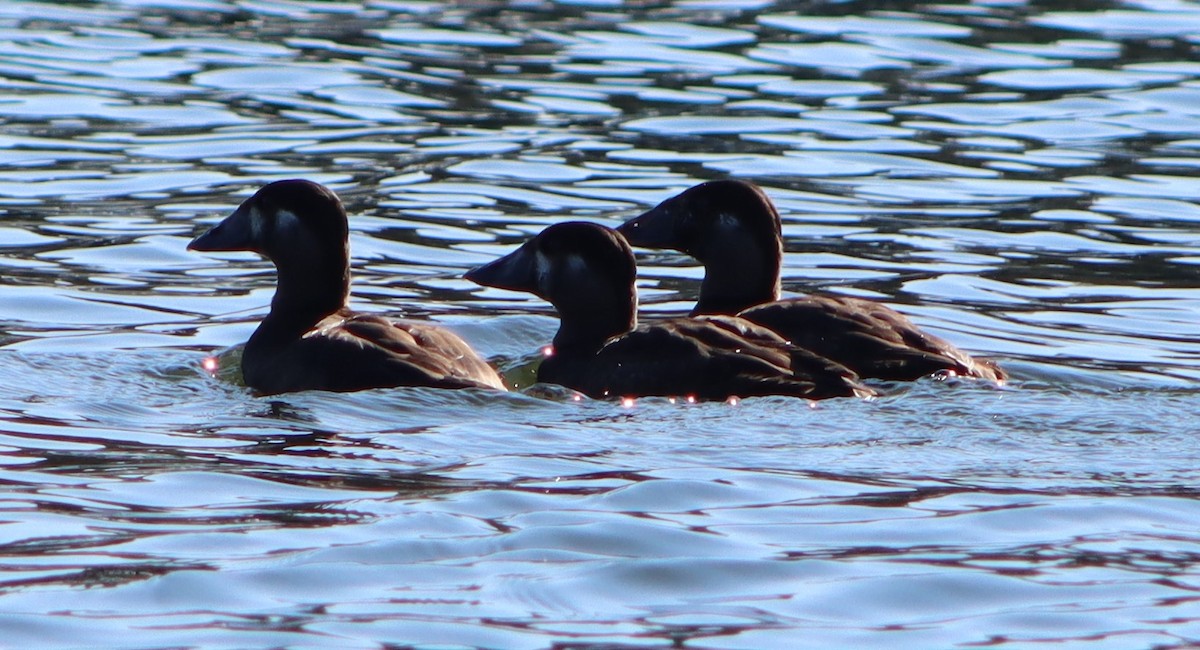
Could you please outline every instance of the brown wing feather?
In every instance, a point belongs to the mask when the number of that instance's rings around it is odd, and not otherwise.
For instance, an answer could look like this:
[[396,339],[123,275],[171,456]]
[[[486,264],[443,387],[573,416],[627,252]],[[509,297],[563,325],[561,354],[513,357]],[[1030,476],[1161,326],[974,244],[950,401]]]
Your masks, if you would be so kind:
[[420,372],[445,384],[489,387],[504,390],[503,382],[498,375],[486,362],[482,361],[471,347],[457,335],[444,328],[432,324],[409,321],[394,321],[375,315],[358,315],[344,321],[340,326],[341,330],[358,338],[367,346],[372,346],[387,351],[392,358],[409,364]]
[[1003,381],[1008,375],[992,363],[978,361],[945,340],[922,331],[907,317],[880,303],[851,297],[831,296],[809,296],[764,304],[743,311],[739,315],[773,330],[800,347],[848,366],[863,376],[895,380],[910,380],[942,371],[952,371],[960,375]]
[[[448,377],[468,378],[474,382],[504,390],[504,384],[495,371],[462,339],[451,331],[437,325],[412,321],[392,321],[374,316],[358,316],[345,322],[344,327],[374,344],[427,367],[432,371]],[[368,320],[373,321],[369,330],[363,327]]]
[[871,390],[858,384],[853,373],[841,366],[793,364],[797,349],[778,336],[750,322],[734,317],[668,319],[643,326],[613,341],[591,357],[548,358],[539,369],[539,380],[564,385],[598,398],[628,396],[694,396],[701,399],[724,399],[731,396],[789,395],[816,399],[829,397],[874,394]]
[[306,390],[354,391],[363,389],[403,386],[425,386],[445,388],[467,388],[474,387],[504,389],[502,381],[495,371],[477,357],[468,345],[451,332],[432,325],[403,322],[395,323],[380,316],[339,313],[325,319],[304,337],[264,351],[250,367],[243,358],[243,370],[252,369],[254,376],[247,376],[247,383],[268,394]]

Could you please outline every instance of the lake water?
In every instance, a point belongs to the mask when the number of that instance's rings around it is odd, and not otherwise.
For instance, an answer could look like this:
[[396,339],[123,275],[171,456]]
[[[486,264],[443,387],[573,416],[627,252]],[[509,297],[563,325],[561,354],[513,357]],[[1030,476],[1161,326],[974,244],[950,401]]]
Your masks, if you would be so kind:
[[[940,3],[889,12],[890,3],[735,0],[512,2],[189,0],[41,3],[7,0],[0,12],[0,646],[152,648],[204,647],[475,648],[1185,647],[1200,644],[1200,177],[1200,5],[1180,0]],[[189,254],[185,243],[267,181],[304,176],[338,190],[351,213],[355,308],[445,322],[510,372],[548,341],[557,324],[548,305],[527,295],[479,288],[460,277],[555,221],[584,218],[615,225],[694,183],[729,176],[758,180],[778,203],[786,226],[785,290],[839,292],[883,300],[973,353],[998,359],[1014,376],[1004,389],[964,382],[885,384],[877,401],[763,398],[728,404],[576,402],[545,388],[507,394],[406,389],[257,397],[200,362],[248,338],[273,294],[272,267],[251,254]],[[696,297],[700,269],[680,254],[639,251],[643,315],[683,312]]]

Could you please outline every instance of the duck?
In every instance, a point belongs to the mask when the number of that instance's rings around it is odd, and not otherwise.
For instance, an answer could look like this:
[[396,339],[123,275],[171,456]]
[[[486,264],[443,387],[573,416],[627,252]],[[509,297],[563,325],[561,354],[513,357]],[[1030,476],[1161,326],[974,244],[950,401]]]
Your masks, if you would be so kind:
[[616,228],[633,246],[680,251],[698,260],[706,270],[692,315],[715,314],[736,315],[770,329],[796,345],[844,365],[862,377],[905,382],[928,376],[980,378],[1002,385],[1009,375],[992,361],[974,358],[948,341],[923,331],[905,315],[879,302],[850,296],[821,295],[781,298],[780,272],[783,250],[780,213],[760,186],[741,179],[720,179],[695,185]]
[[246,343],[240,366],[245,384],[263,395],[310,390],[345,392],[376,388],[415,386],[456,389],[469,388],[506,390],[502,379],[463,339],[446,329],[426,322],[394,321],[379,315],[354,313],[347,307],[351,284],[348,216],[339,197],[326,186],[300,178],[267,183],[218,224],[193,239],[186,248],[200,252],[251,251],[270,259],[277,271],[277,287],[268,313]]
[[596,399],[623,399],[651,396],[677,397],[692,400],[726,400],[779,394],[814,399],[849,396],[871,397],[876,391],[859,383],[853,371],[788,343],[782,337],[741,317],[725,316],[678,317],[637,325],[636,261],[630,244],[614,229],[591,222],[569,221],[550,225],[509,254],[466,273],[466,279],[484,286],[530,293],[549,302],[556,310],[561,323],[537,371],[538,382],[564,386]]

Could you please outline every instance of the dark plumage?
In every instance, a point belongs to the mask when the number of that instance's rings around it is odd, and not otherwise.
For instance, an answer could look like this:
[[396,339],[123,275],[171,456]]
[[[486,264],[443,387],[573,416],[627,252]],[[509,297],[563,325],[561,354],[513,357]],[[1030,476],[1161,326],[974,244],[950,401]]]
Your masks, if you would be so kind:
[[863,377],[897,380],[910,380],[942,371],[1003,382],[1008,375],[991,361],[975,359],[943,339],[920,330],[911,320],[885,305],[865,299],[832,295],[803,297],[780,300],[780,268],[783,252],[780,216],[767,196],[756,184],[734,180],[702,182],[622,225],[618,230],[634,245],[677,250],[697,258],[706,268],[694,314],[735,314],[771,329],[798,346],[845,365]]
[[283,180],[266,185],[221,222],[192,241],[187,248],[200,251],[252,251],[270,258],[277,268],[278,286],[269,312],[246,344],[242,359],[242,373],[247,386],[268,394],[314,389],[340,391],[399,386],[425,386],[445,388],[481,387],[505,390],[500,377],[462,339],[442,328],[428,323],[394,322],[379,316],[354,313],[347,308],[350,281],[347,214],[336,194],[319,184],[302,180]]
[[552,303],[561,318],[551,353],[538,369],[538,380],[570,387],[593,397],[692,396],[701,399],[725,399],[732,396],[790,395],[815,399],[840,396],[873,394],[848,369],[789,344],[771,331],[738,317],[722,316],[671,319],[636,327],[635,259],[626,240],[612,229],[592,223],[568,222],[550,226],[509,255],[469,272],[466,278],[482,285],[532,293]]

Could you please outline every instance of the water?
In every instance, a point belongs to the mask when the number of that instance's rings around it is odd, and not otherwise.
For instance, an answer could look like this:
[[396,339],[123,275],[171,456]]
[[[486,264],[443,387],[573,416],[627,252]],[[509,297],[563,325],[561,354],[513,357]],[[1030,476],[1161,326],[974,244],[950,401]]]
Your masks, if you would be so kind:
[[[1194,62],[1200,10],[1191,2],[929,4],[907,11],[874,4],[741,1],[493,3],[164,0],[58,4],[11,0],[0,5],[0,480],[0,645],[16,647],[694,647],[1181,647],[1200,644],[1200,450],[1196,438],[1200,239],[1200,65]],[[339,190],[353,216],[354,307],[442,321],[512,372],[555,330],[548,306],[528,296],[475,287],[460,275],[560,219],[590,219],[613,225],[699,181],[729,174],[761,182],[784,213],[787,291],[834,291],[884,300],[973,353],[997,358],[1015,377],[1003,390],[964,382],[883,385],[877,401],[764,398],[729,404],[574,402],[552,389],[502,394],[405,389],[256,398],[227,377],[210,378],[200,361],[248,338],[274,291],[271,267],[253,255],[187,253],[186,242],[266,181],[299,175]],[[677,253],[639,252],[643,315],[685,311],[697,294],[698,267]]]

